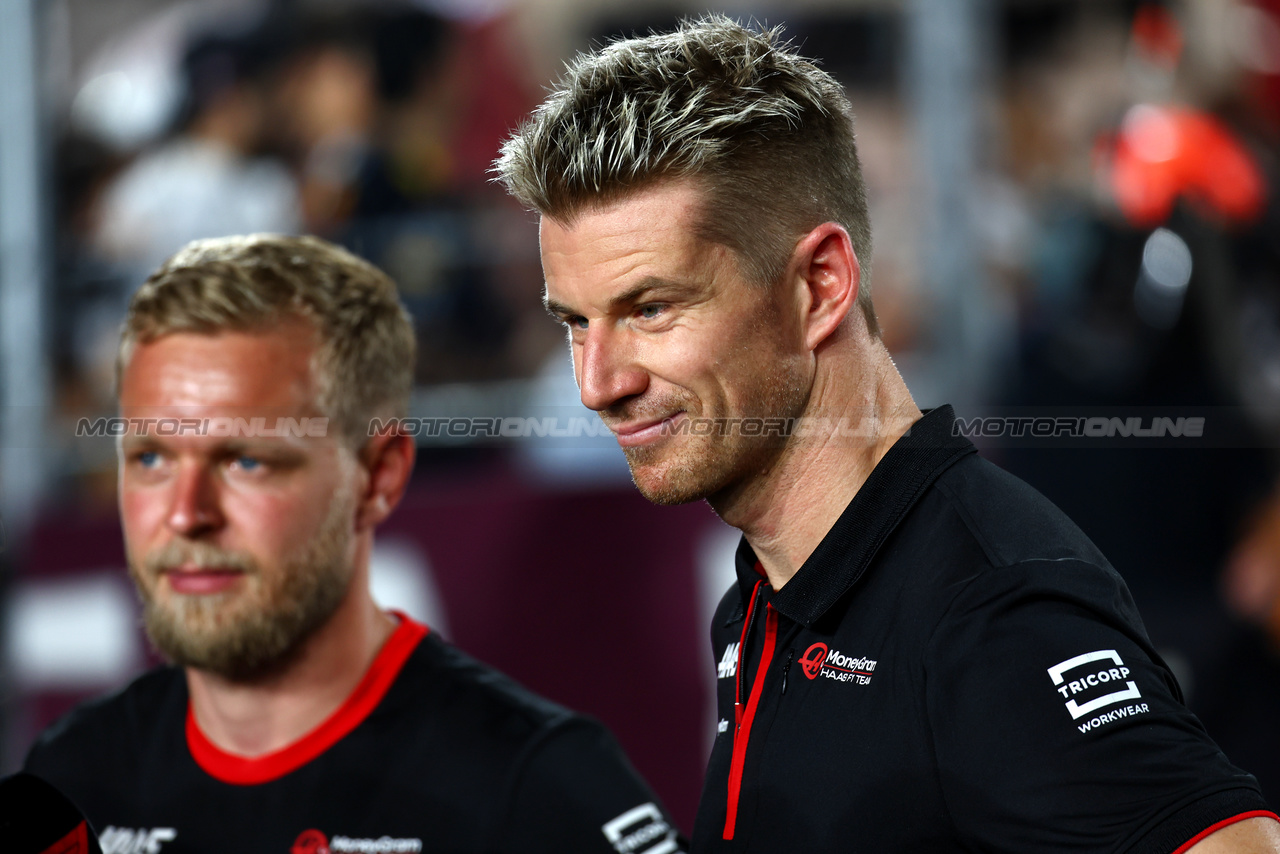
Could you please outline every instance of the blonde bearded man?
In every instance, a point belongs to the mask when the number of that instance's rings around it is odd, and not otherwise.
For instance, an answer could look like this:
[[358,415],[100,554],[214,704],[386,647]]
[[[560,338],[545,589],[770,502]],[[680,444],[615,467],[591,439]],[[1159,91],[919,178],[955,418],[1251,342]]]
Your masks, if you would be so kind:
[[120,346],[118,368],[121,413],[130,429],[120,442],[120,507],[130,568],[152,642],[174,665],[144,675],[118,694],[79,708],[44,733],[27,757],[26,769],[64,790],[98,829],[105,851],[194,852],[615,852],[636,839],[675,852],[681,845],[666,815],[602,727],[543,700],[461,653],[406,615],[381,611],[369,594],[369,562],[375,528],[391,513],[406,488],[415,457],[411,438],[369,426],[406,413],[414,362],[413,332],[391,281],[373,266],[318,239],[261,235],[192,242],[166,262],[133,297]]

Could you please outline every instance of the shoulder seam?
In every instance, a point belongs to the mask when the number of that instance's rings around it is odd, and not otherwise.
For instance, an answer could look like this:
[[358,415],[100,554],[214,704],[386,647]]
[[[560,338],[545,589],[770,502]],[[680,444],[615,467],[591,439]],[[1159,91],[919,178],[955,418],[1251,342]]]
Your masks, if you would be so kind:
[[1104,565],[1083,555],[1070,555],[1059,557],[1028,557],[1012,560],[1001,555],[969,512],[965,503],[954,490],[940,479],[937,485],[964,524],[966,529],[982,550],[991,569],[998,569],[1040,562],[1074,562],[1103,569]]
[[969,512],[967,507],[957,494],[943,478],[939,478],[935,485],[946,498],[964,524],[966,529],[982,550],[988,562],[993,567],[1009,565],[997,551],[994,546],[987,538]]
[[[575,716],[574,711],[532,691],[505,671],[476,657],[446,640],[436,637],[437,651],[451,660],[442,662],[438,659],[426,663],[432,670],[432,679],[447,678],[450,683],[474,692],[488,701],[498,704],[511,714],[528,723],[537,731],[546,726],[554,726],[566,718]],[[424,642],[415,650],[415,654],[427,648]]]

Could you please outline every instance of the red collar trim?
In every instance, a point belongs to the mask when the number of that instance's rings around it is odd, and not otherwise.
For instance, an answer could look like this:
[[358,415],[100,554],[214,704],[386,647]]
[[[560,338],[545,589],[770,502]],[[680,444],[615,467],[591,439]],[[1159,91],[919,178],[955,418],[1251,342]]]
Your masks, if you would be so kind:
[[291,744],[276,751],[256,757],[246,757],[226,752],[211,742],[199,728],[189,702],[185,728],[188,748],[196,763],[208,774],[221,782],[239,785],[254,785],[271,781],[294,771],[316,758],[356,728],[379,704],[393,683],[410,654],[429,632],[429,628],[398,612],[392,612],[401,623],[384,645],[357,686],[340,707],[318,726]]

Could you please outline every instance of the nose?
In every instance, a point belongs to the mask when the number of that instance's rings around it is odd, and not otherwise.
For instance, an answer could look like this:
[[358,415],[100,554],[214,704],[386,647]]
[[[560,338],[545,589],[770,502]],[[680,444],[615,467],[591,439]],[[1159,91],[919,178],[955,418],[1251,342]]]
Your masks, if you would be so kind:
[[182,466],[173,482],[167,521],[168,527],[176,533],[188,538],[195,538],[221,527],[225,523],[219,504],[218,487],[214,478],[202,465],[191,463]]
[[590,409],[597,411],[604,410],[627,398],[644,393],[648,384],[648,373],[638,365],[630,348],[614,331],[605,329],[591,329],[577,354],[577,371],[582,403]]

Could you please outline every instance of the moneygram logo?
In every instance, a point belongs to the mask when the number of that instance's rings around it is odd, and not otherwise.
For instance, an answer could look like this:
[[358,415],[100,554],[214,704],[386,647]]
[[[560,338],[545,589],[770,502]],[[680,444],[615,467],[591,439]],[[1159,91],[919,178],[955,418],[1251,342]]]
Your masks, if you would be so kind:
[[808,648],[798,660],[804,674],[808,679],[813,680],[821,676],[841,682],[854,682],[858,684],[868,684],[878,662],[867,658],[848,656],[838,650],[833,650],[823,643],[815,643]]
[[302,832],[292,845],[289,854],[371,854],[417,854],[423,850],[423,843],[421,839],[413,838],[394,838],[387,836],[376,838],[354,838],[338,835],[329,840],[323,832],[315,829],[309,829]]

